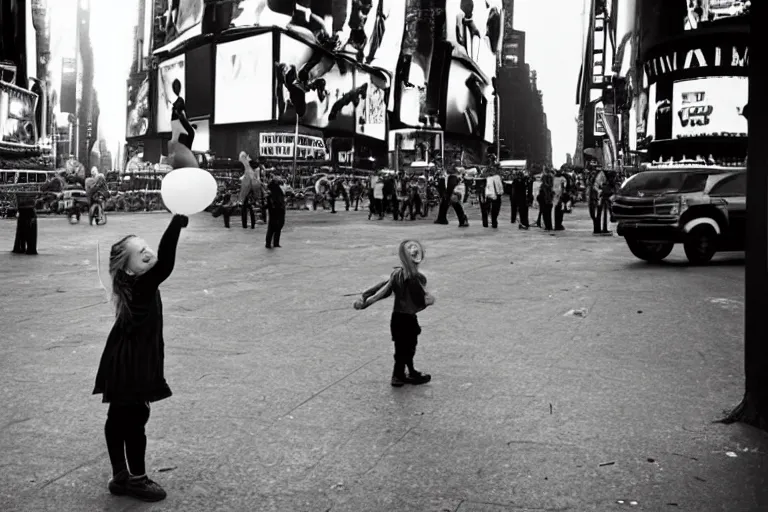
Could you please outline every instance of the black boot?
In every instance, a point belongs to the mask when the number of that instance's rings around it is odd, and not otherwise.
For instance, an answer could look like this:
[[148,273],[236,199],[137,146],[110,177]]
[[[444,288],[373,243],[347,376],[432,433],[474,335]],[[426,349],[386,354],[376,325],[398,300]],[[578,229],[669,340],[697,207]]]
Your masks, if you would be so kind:
[[20,211],[18,214],[16,232],[14,243],[12,253],[23,254],[26,252],[26,232],[25,228],[26,220],[25,215]]
[[394,387],[402,387],[406,382],[405,367],[405,363],[399,362],[396,358],[394,366],[391,381],[391,385]]
[[38,239],[37,220],[36,215],[34,211],[31,212],[31,217],[27,219],[26,234],[26,255],[37,255],[37,237]]

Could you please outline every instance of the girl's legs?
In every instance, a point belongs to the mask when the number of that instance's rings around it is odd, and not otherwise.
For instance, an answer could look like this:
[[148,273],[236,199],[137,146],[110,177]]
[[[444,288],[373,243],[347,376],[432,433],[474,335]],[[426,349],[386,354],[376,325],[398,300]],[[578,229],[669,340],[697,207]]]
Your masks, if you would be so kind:
[[[153,502],[163,500],[166,496],[166,492],[157,484],[148,478],[146,474],[145,462],[146,442],[145,427],[150,414],[150,407],[148,403],[139,404],[110,404],[107,421],[105,427],[109,455],[113,468],[113,476],[109,484],[109,489],[113,494],[122,495],[128,495],[144,501]],[[129,477],[128,468],[131,473]]]
[[[394,357],[395,361],[392,378],[392,386],[399,387],[406,383],[416,385],[427,383],[431,380],[431,376],[417,371],[414,366],[413,360],[415,355],[417,343],[417,336],[395,340],[395,353]],[[405,370],[407,367],[408,373],[406,377]]]
[[285,223],[285,211],[281,211],[277,215],[276,219],[276,223],[274,235],[274,247],[281,247],[280,244],[281,231]]

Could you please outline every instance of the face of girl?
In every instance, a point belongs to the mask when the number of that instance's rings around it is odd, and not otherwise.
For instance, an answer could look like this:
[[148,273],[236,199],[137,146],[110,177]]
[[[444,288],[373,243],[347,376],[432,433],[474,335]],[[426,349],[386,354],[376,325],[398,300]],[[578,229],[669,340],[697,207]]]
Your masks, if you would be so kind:
[[423,259],[423,252],[421,246],[416,242],[412,242],[407,244],[405,248],[407,252],[410,256],[413,262],[417,264],[421,263]]
[[146,241],[138,237],[134,237],[127,241],[126,250],[129,254],[126,269],[129,274],[139,276],[150,270],[157,262],[157,257],[155,252],[147,245]]

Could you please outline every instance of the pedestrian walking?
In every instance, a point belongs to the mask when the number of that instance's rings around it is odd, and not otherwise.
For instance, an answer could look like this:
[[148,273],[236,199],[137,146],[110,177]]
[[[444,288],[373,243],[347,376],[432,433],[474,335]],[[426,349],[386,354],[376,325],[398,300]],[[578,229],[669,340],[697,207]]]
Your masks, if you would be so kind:
[[424,257],[424,249],[418,241],[406,240],[400,244],[398,253],[402,267],[395,270],[388,279],[364,292],[361,299],[355,302],[354,309],[364,309],[378,301],[395,294],[394,306],[390,324],[391,335],[395,346],[394,365],[391,381],[393,387],[402,387],[405,383],[414,385],[425,384],[431,380],[431,375],[416,371],[413,361],[421,329],[416,315],[436,301],[425,289],[427,281],[425,276],[417,270]]
[[243,229],[247,229],[248,223],[248,217],[250,214],[251,225],[251,229],[255,229],[256,220],[255,207],[261,205],[263,196],[263,189],[259,173],[252,168],[249,155],[245,152],[241,152],[239,158],[244,167],[244,173],[242,179],[239,197],[239,203],[241,203],[241,217]]
[[529,209],[528,202],[528,192],[530,179],[524,170],[520,169],[516,169],[512,175],[512,186],[510,191],[511,219],[511,223],[515,223],[519,217],[518,229],[529,229],[529,224],[528,213]]
[[483,227],[488,228],[488,217],[490,212],[491,222],[492,229],[498,229],[498,218],[502,204],[503,188],[503,183],[499,175],[497,166],[491,166],[485,171],[484,183],[481,183],[480,191],[481,193],[480,202],[482,222]]
[[381,176],[374,176],[371,178],[372,184],[369,192],[370,196],[369,213],[369,221],[374,215],[378,215],[380,221],[384,216],[384,184]]
[[554,192],[553,188],[554,184],[553,177],[549,170],[550,169],[545,169],[542,175],[538,199],[540,210],[540,215],[544,222],[544,227],[545,231],[551,231],[553,227],[552,224],[552,213],[554,196]]
[[565,229],[562,224],[564,215],[563,211],[564,207],[564,202],[566,199],[566,191],[567,181],[563,174],[562,170],[558,170],[553,178],[553,194],[554,216],[554,230],[561,231]]
[[456,169],[451,169],[449,172],[438,180],[438,189],[440,193],[441,199],[437,218],[434,223],[448,225],[447,215],[449,208],[453,208],[459,220],[459,227],[469,227],[468,219],[463,209],[460,201],[462,197],[458,197],[455,193],[460,181],[457,175]]
[[104,432],[113,473],[108,485],[109,492],[116,495],[127,495],[145,501],[160,501],[166,497],[166,492],[147,476],[145,464],[146,439],[145,426],[150,416],[150,403],[170,397],[172,393],[164,377],[164,351],[162,302],[159,287],[171,274],[175,266],[176,251],[181,229],[188,225],[188,217],[175,214],[161,239],[156,255],[147,245],[145,241],[134,235],[129,235],[112,245],[109,266],[116,317],[99,364],[93,394],[103,394],[103,403],[110,403]]
[[269,249],[281,247],[280,242],[281,232],[285,222],[286,210],[284,193],[276,178],[272,178],[268,186],[268,196],[267,201],[269,212],[269,219],[266,237],[266,243],[265,247]]

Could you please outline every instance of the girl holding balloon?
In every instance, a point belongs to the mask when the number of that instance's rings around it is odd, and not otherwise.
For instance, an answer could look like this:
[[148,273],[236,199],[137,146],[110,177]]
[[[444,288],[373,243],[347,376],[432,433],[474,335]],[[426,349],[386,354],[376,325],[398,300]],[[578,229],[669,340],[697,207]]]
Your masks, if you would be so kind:
[[[364,292],[361,299],[355,302],[354,309],[364,309],[378,301],[388,297],[394,293],[395,297],[394,306],[390,324],[391,335],[395,345],[394,364],[391,385],[395,387],[402,387],[405,383],[414,385],[425,384],[431,380],[431,376],[417,371],[414,367],[413,359],[415,354],[418,336],[421,332],[416,313],[435,303],[435,298],[423,289],[427,281],[425,276],[418,271],[418,266],[424,259],[424,249],[418,241],[406,240],[400,244],[398,253],[402,266],[393,272],[388,281],[384,281]],[[406,366],[408,371],[406,376]]]
[[144,501],[160,501],[166,497],[166,492],[147,476],[145,465],[146,438],[145,427],[150,415],[150,403],[170,397],[172,393],[164,377],[164,351],[162,302],[159,287],[171,274],[175,266],[176,251],[181,229],[188,225],[188,218],[183,215],[174,215],[160,242],[157,254],[140,238],[134,235],[127,235],[111,247],[109,270],[112,281],[112,293],[116,308],[116,320],[108,337],[98,370],[93,394],[103,394],[103,403],[109,403],[105,434],[113,475],[108,484],[109,491],[116,495],[128,495]]

